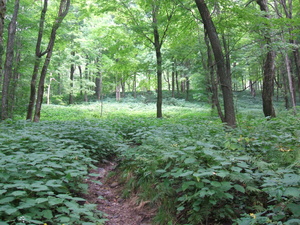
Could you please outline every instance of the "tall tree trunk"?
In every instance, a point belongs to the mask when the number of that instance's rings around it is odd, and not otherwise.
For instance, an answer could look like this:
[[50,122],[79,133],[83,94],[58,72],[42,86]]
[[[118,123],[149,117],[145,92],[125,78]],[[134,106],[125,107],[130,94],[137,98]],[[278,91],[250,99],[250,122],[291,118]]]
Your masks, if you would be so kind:
[[[74,100],[73,90],[74,86],[74,79],[75,67],[76,69],[74,62],[71,63],[70,72],[70,86],[69,101],[69,105],[73,104]],[[71,52],[72,57],[72,61],[75,55],[75,52],[73,52],[75,51]]]
[[180,95],[179,82],[179,78],[178,80],[179,76],[179,73],[177,69],[175,72],[175,75],[176,87],[178,97]]
[[[6,0],[0,0],[0,69],[2,69],[2,57],[4,53],[4,45],[3,41],[4,27],[4,23],[6,11]],[[0,72],[0,80],[2,80],[2,72]]]
[[171,85],[170,81],[169,70],[167,70],[165,74],[164,79],[167,83],[168,87],[168,91],[172,90],[171,89]]
[[218,85],[218,79],[216,79],[215,74],[214,64],[212,52],[207,33],[205,30],[205,35],[204,37],[207,48],[207,65],[209,72],[209,79],[211,83],[212,101],[212,110],[215,106],[217,109],[217,111],[222,123],[225,123],[225,118],[222,111],[219,100]]
[[132,89],[133,93],[133,97],[136,98],[137,98],[137,80],[136,82],[137,75],[138,74],[134,73],[133,86],[133,91]]
[[102,74],[99,70],[98,75],[98,77],[96,79],[96,97],[98,101],[101,101],[102,91]]
[[295,116],[297,112],[296,107],[296,102],[294,90],[293,80],[292,76],[291,71],[290,61],[288,56],[287,53],[284,53],[284,56],[286,69],[289,85],[290,94],[291,98],[291,102],[293,107],[293,112]]
[[67,14],[70,6],[70,0],[61,0],[58,15],[52,27],[50,38],[47,49],[47,53],[41,73],[38,88],[37,98],[36,105],[35,109],[34,122],[39,122],[40,120],[40,115],[42,106],[44,91],[44,85],[48,67],[50,63],[54,46],[55,42],[57,29],[59,28],[63,20]]
[[171,83],[172,89],[172,96],[174,99],[175,95],[175,62],[173,62],[172,67],[172,79]]
[[153,23],[154,45],[156,55],[156,59],[157,79],[157,105],[156,103],[157,109],[157,118],[162,118],[162,101],[163,97],[162,96],[162,60],[161,47],[161,43],[157,25],[157,20],[158,6],[153,6],[152,15]]
[[[84,72],[86,81],[87,80],[89,80],[89,71],[88,66],[89,68],[89,61],[88,63],[89,58],[87,54],[86,57],[87,62],[85,66],[85,70]],[[88,102],[88,99],[87,90],[85,90],[84,93],[84,101],[87,102]],[[85,89],[89,88],[87,87],[85,87]]]
[[[274,92],[274,88],[275,68],[275,59],[276,55],[275,51],[272,50],[270,46],[272,42],[269,31],[266,29],[265,37],[266,43],[268,47],[268,51],[264,65],[263,86],[262,96],[263,104],[263,110],[265,117],[276,117],[275,110],[273,106],[273,100],[272,100]],[[271,18],[268,14],[269,10],[268,9],[267,0],[256,0],[257,4],[260,6],[260,10],[266,13],[266,18]]]
[[125,79],[121,79],[121,87],[122,91],[121,94],[122,98],[125,98],[125,93],[126,89],[125,91],[126,87],[126,82],[122,80],[124,80]]
[[212,20],[206,4],[204,0],[195,0],[197,6],[202,19],[209,38],[214,55],[217,66],[217,73],[219,78],[223,96],[224,107],[225,121],[226,125],[230,127],[235,128],[236,126],[236,122],[233,97],[232,89],[231,78],[230,74],[227,74],[225,61],[220,40],[216,31],[216,29]]
[[1,120],[4,120],[9,118],[8,112],[8,108],[9,92],[10,80],[12,76],[13,70],[14,52],[15,36],[16,32],[17,22],[19,7],[19,0],[15,0],[15,3],[13,16],[9,24],[8,31],[8,36],[6,52],[6,58],[4,68],[3,80],[2,91],[2,99],[1,116]]
[[30,86],[30,93],[29,102],[28,106],[26,119],[31,121],[32,120],[35,102],[36,96],[36,85],[41,59],[41,57],[47,53],[47,50],[43,52],[41,52],[41,47],[43,35],[45,19],[48,5],[48,0],[44,0],[44,3],[43,8],[41,12],[39,27],[38,37],[37,40],[35,52],[35,61]]
[[83,81],[82,83],[83,79],[82,68],[80,64],[78,67],[79,72],[80,84],[80,95],[82,98],[83,94],[83,90],[82,92],[83,86]]
[[121,85],[117,84],[116,87],[116,101],[120,101],[121,98],[120,93]]
[[190,81],[188,76],[185,77],[186,81],[186,96],[185,100],[188,101],[189,101],[189,97],[190,87]]
[[[16,106],[18,98],[16,97],[16,93],[18,85],[18,82],[20,78],[20,74],[18,71],[18,66],[15,66],[13,70],[13,76],[12,76],[10,88],[9,92],[9,96],[8,113],[12,119],[13,118],[14,112],[14,110]],[[15,65],[19,65],[19,64],[21,60],[21,52],[18,50],[17,49],[15,60]],[[20,46],[20,43],[16,45]]]

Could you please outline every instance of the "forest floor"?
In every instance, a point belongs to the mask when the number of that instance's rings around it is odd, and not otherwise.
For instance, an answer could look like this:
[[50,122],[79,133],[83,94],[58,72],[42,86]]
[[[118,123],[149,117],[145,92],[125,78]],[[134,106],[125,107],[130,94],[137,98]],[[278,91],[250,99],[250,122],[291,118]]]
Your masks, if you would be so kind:
[[[93,175],[86,180],[86,182],[89,186],[88,193],[84,197],[88,203],[97,204],[97,208],[104,213],[104,216],[107,220],[104,225],[152,225],[151,221],[155,214],[156,209],[150,206],[149,202],[138,202],[138,198],[137,195],[133,195],[128,198],[123,198],[122,193],[125,183],[120,181],[117,170],[117,162],[107,161],[97,166],[97,168],[90,171]],[[100,176],[93,176],[97,174]],[[112,176],[109,174],[113,174]]]

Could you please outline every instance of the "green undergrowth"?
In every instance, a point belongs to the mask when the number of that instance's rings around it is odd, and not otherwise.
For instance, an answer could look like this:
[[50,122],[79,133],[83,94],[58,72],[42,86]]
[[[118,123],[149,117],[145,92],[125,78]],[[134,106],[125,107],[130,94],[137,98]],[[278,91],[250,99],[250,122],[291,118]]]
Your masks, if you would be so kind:
[[39,123],[32,123],[24,121],[8,121],[0,123],[0,225],[49,224],[85,224],[104,224],[103,214],[97,210],[96,206],[85,201],[82,194],[88,190],[84,181],[95,164],[103,159],[120,159],[119,168],[120,178],[127,182],[123,196],[139,195],[139,201],[149,201],[158,210],[153,224],[183,225],[214,224],[283,224],[292,225],[300,223],[300,172],[300,119],[285,112],[270,121],[250,113],[238,114],[239,127],[234,130],[225,129],[218,119],[205,107],[196,107],[192,104],[171,99],[165,109],[163,119],[154,119],[153,105],[131,103],[127,105],[121,102],[104,103],[103,116],[100,116],[101,107],[99,103],[69,107],[45,106],[42,115],[43,121]]
[[159,224],[300,224],[300,174],[299,147],[300,135],[299,131],[300,125],[299,120],[289,115],[269,121],[263,120],[247,121],[246,117],[244,123],[238,129],[226,132],[221,124],[216,124],[211,121],[200,121],[182,120],[175,124],[163,124],[159,126],[145,126],[129,134],[132,145],[123,149],[123,158],[121,169],[124,179],[129,181],[124,195],[128,196],[133,193],[137,193],[143,201],[150,200],[159,207],[154,221]]
[[105,124],[95,124],[88,121],[74,122],[50,122],[32,123],[21,121],[13,122],[0,123],[0,225],[13,224],[50,224],[54,225],[61,224],[81,224],[85,225],[96,224],[103,224],[102,213],[96,210],[96,205],[85,202],[81,195],[87,191],[87,185],[84,181],[88,174],[88,170],[101,159],[106,158],[113,157],[122,139]]

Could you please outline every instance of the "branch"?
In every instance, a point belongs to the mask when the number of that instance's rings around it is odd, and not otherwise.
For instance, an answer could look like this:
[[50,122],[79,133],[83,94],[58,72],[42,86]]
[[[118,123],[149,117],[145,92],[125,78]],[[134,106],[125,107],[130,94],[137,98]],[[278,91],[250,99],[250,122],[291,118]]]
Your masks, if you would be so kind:
[[[125,8],[131,16],[133,20],[132,20],[137,27],[140,27],[140,25],[132,12],[124,2],[121,2],[121,3]],[[141,32],[142,36],[144,36],[149,42],[150,40],[151,44],[154,44],[154,41],[145,34],[144,31]]]

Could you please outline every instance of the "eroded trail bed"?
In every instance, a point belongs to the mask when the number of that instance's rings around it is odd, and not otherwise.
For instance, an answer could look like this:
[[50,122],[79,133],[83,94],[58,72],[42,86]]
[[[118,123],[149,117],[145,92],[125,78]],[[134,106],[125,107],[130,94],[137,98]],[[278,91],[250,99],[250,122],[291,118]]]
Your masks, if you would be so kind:
[[155,209],[151,208],[147,202],[142,202],[138,203],[138,199],[135,195],[127,199],[121,197],[124,184],[120,182],[117,175],[113,176],[109,176],[110,172],[116,171],[117,164],[116,162],[106,161],[100,164],[96,169],[90,171],[94,176],[89,177],[86,181],[89,186],[89,193],[84,196],[89,203],[96,204],[98,205],[98,209],[104,213],[106,213],[104,217],[109,220],[104,225],[150,225],[152,217],[155,215]]

